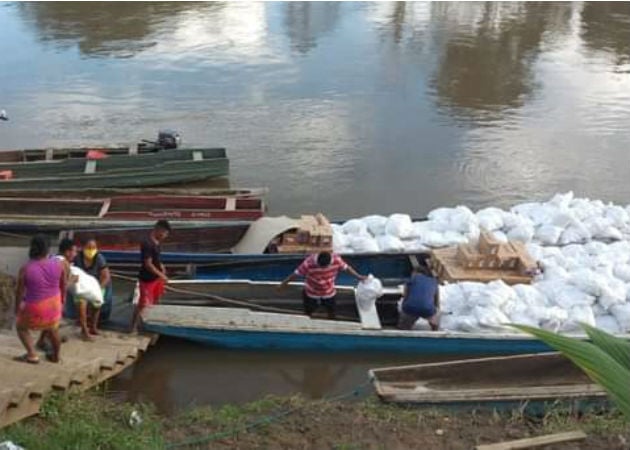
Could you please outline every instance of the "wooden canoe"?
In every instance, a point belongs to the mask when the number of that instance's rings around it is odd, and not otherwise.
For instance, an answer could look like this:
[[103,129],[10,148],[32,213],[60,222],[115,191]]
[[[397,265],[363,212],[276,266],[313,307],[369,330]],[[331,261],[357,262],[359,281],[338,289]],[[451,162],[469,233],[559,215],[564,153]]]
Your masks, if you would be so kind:
[[[180,273],[184,271],[194,279],[207,280],[245,280],[278,282],[287,277],[306,257],[302,254],[261,254],[241,255],[226,253],[206,253],[170,252],[165,250],[162,254],[162,259],[169,269]],[[408,279],[414,264],[422,264],[428,258],[428,254],[420,253],[407,254],[399,253],[367,253],[342,255],[345,261],[362,274],[372,274],[382,280],[387,285],[404,283]],[[109,263],[114,269],[123,271],[134,270],[140,257],[137,248],[132,251],[103,251]],[[343,271],[337,278],[338,285],[356,285],[356,279]],[[116,241],[117,234],[113,233],[108,239]],[[96,237],[107,235],[97,232]],[[190,242],[188,247],[195,246],[194,242]],[[185,247],[185,243],[180,243],[180,247]],[[169,238],[164,245],[168,245]]]
[[218,197],[251,198],[264,198],[268,193],[268,188],[230,188],[229,183],[222,187],[158,187],[136,188],[88,188],[79,190],[71,189],[58,189],[54,188],[41,191],[33,190],[20,190],[6,189],[1,192],[1,197],[24,198],[35,198],[39,199],[50,198],[60,199],[58,198],[83,199],[91,200],[98,199],[107,199],[112,197],[133,196],[157,196],[162,195],[185,196]]
[[388,352],[422,354],[455,355],[523,354],[549,352],[550,348],[542,342],[528,335],[517,333],[475,333],[440,331],[407,331],[391,329],[373,330],[363,329],[360,323],[314,319],[299,315],[250,311],[243,308],[222,308],[218,307],[159,305],[144,311],[144,323],[147,331],[188,340],[214,347],[237,349],[266,350],[298,350],[348,352],[366,351],[371,352]]
[[[304,282],[292,282],[286,288],[279,290],[279,282],[272,282],[228,279],[226,280],[171,280],[161,300],[161,304],[191,306],[222,307],[235,305],[256,310],[274,310],[288,313],[303,314],[302,292],[304,288]],[[397,304],[402,294],[402,288],[396,287],[384,288],[384,294],[377,302],[377,310],[382,324],[394,326],[397,322],[398,316]],[[337,314],[347,320],[360,321],[355,300],[355,290],[353,286],[341,286],[337,286],[336,307]]]
[[511,408],[525,402],[530,404],[549,403],[606,399],[605,391],[595,384],[578,368],[560,353],[548,353],[474,359],[386,368],[370,370],[369,374],[378,396],[385,402],[413,404],[427,406],[461,406],[476,408],[483,406]]
[[[32,150],[6,151],[0,153],[0,171],[11,170],[14,178],[43,177],[86,172],[93,166],[96,172],[130,169],[142,169],[159,164],[187,159],[192,159],[194,154],[203,159],[217,159],[226,158],[226,152],[224,148],[211,148],[164,150],[134,151],[133,149],[118,148],[106,149],[97,150],[106,157],[97,160],[88,158],[89,149],[66,150],[62,149]],[[16,151],[18,154],[32,154],[37,156],[25,156],[14,163]]]
[[[171,221],[172,230],[168,238],[162,245],[162,251],[167,252],[196,251],[205,252],[227,252],[240,240],[247,230],[251,222],[242,220],[218,220],[201,222]],[[93,228],[89,228],[61,232],[59,237],[68,237],[80,242],[87,237],[94,237],[106,258],[117,253],[129,255],[121,264],[120,260],[113,262],[112,268],[124,268],[130,264],[136,266],[140,258],[138,251],[141,242],[146,239],[155,222],[154,220],[144,223],[133,223],[127,222],[127,226],[119,228],[111,227],[103,228],[103,222],[95,224]],[[134,249],[134,251],[112,252],[106,250],[113,248],[118,249]]]
[[16,190],[40,190],[50,188],[58,189],[111,188],[156,186],[202,180],[213,177],[226,176],[229,170],[229,162],[225,154],[225,149],[181,149],[134,155],[114,155],[101,160],[89,160],[85,158],[73,158],[62,160],[52,160],[14,164],[0,164],[0,170],[11,170],[13,178],[0,180],[0,191],[5,189]]
[[75,199],[71,198],[47,199],[8,197],[0,197],[0,230],[9,231],[58,231],[69,226],[80,228],[103,227],[127,227],[133,224],[151,226],[156,220],[167,219],[176,222],[192,222],[207,226],[209,221],[253,221],[264,215],[265,205],[262,198],[238,197],[208,197],[173,195],[128,195],[101,199]]

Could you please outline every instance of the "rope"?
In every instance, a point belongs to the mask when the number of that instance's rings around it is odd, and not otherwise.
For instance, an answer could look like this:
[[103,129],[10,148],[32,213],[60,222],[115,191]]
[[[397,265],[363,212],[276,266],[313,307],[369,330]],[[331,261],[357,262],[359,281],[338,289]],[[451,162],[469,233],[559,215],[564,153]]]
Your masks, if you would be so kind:
[[[234,436],[240,432],[246,432],[254,429],[262,425],[267,425],[275,422],[289,415],[298,411],[304,406],[291,408],[273,413],[251,422],[225,431],[213,433],[208,435],[194,438],[178,442],[166,444],[166,449],[170,449],[206,443]],[[351,390],[336,396],[328,397],[324,397],[319,401],[326,401],[330,402],[343,400],[350,398],[359,396],[366,386],[370,384],[369,379],[356,386]]]
[[[249,300],[239,300],[225,297],[213,294],[203,293],[186,289],[172,287],[167,284],[164,289],[174,293],[175,293],[199,297],[230,305],[255,309],[265,312],[271,312],[297,315],[297,311],[289,309],[267,306],[259,305]],[[116,272],[112,272],[111,276],[125,281],[136,282],[136,278],[129,277]],[[357,322],[357,319],[347,316],[336,316],[336,319],[340,320]]]

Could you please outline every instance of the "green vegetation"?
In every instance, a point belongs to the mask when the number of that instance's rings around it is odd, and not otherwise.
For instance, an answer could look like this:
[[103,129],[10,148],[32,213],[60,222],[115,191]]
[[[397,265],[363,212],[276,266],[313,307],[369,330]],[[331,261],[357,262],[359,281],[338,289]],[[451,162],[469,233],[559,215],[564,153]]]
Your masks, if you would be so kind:
[[[163,448],[164,444],[161,434],[160,421],[151,407],[144,405],[121,404],[106,400],[103,396],[93,393],[85,394],[75,393],[70,395],[56,394],[50,395],[46,400],[38,416],[14,425],[0,431],[0,441],[11,440],[30,450],[66,450],[71,449],[82,450],[86,449],[115,450],[156,449]],[[137,411],[142,419],[142,424],[131,426],[129,422],[133,411]]]
[[[421,442],[434,449],[470,448],[481,442],[490,442],[581,428],[589,434],[588,449],[624,449],[630,441],[630,429],[621,412],[580,414],[568,409],[550,408],[541,416],[529,416],[520,410],[502,413],[494,411],[477,411],[467,412],[444,409],[422,409],[384,404],[372,397],[357,401],[308,400],[301,397],[269,397],[242,405],[191,407],[171,417],[160,416],[148,405],[117,402],[108,398],[105,391],[50,396],[39,415],[0,431],[0,442],[9,439],[29,450],[48,449],[106,450],[149,449],[154,450],[236,448],[326,448],[334,449],[381,448],[410,448]],[[133,410],[143,419],[139,424],[129,425]]]
[[579,367],[595,382],[604,388],[621,412],[630,420],[630,342],[614,336],[596,328],[583,324],[583,327],[591,341],[590,342],[564,336],[529,326],[515,325],[515,327],[533,335],[555,349],[559,351]]

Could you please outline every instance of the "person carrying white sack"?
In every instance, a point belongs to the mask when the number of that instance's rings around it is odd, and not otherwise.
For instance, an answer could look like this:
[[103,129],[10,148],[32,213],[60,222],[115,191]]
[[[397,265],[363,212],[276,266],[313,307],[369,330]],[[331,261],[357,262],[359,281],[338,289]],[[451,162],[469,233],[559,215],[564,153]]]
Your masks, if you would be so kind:
[[433,276],[427,268],[421,266],[413,271],[410,279],[405,286],[399,314],[399,319],[397,327],[402,330],[411,330],[418,319],[422,318],[427,320],[432,330],[435,331],[439,329],[439,288],[437,279]]

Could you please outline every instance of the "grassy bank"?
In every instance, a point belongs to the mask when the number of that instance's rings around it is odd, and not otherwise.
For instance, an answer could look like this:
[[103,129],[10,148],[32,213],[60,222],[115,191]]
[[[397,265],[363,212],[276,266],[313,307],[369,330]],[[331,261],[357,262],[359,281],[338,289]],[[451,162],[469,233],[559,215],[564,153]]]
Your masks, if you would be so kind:
[[[470,449],[479,443],[488,443],[580,428],[590,435],[584,442],[547,447],[557,449],[621,450],[630,448],[630,425],[615,411],[600,415],[575,416],[559,410],[550,410],[543,417],[531,418],[516,412],[506,414],[486,413],[455,413],[436,410],[405,408],[382,404],[373,398],[358,402],[311,401],[298,397],[265,399],[239,406],[228,405],[219,408],[203,407],[187,410],[173,417],[160,417],[150,406],[115,402],[100,391],[66,396],[50,396],[40,415],[0,431],[0,442],[8,438],[30,450],[82,449],[164,449],[168,448],[239,449],[261,448],[270,449],[297,448],[314,449],[402,449],[422,447],[447,450]],[[143,419],[139,424],[129,424],[134,411]]]

